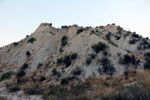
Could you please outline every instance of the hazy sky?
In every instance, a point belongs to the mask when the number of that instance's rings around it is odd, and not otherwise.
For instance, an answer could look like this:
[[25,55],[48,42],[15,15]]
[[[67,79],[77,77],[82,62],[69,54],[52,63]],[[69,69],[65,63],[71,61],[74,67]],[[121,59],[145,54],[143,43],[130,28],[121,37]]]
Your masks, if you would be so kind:
[[134,31],[146,37],[150,37],[150,0],[0,0],[0,46],[2,46],[12,42],[17,41],[32,33],[39,26],[41,22],[44,22],[53,23],[53,26],[58,27],[62,25],[68,25],[77,24],[81,26],[93,26],[93,27],[101,25],[105,25],[109,23],[116,23],[116,25],[121,25],[124,29]]

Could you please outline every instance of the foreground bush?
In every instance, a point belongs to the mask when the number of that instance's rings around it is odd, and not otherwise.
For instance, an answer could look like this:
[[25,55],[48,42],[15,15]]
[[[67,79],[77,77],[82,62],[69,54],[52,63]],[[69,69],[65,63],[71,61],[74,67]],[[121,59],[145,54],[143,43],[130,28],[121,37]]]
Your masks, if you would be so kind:
[[0,83],[2,81],[11,79],[12,75],[16,74],[15,73],[11,71],[9,72],[7,72],[2,75],[0,79]]

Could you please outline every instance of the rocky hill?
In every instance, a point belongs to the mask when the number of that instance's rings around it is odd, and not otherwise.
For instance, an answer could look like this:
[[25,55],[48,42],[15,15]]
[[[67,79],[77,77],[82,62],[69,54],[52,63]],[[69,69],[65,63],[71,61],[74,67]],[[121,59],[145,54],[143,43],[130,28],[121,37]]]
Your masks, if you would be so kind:
[[[26,36],[26,38],[18,42],[15,42],[4,47],[0,48],[0,95],[2,99],[11,100],[41,100],[45,99],[52,100],[68,100],[100,100],[100,92],[96,98],[94,93],[91,97],[92,90],[86,90],[88,86],[82,89],[91,92],[87,95],[92,99],[84,98],[80,98],[79,93],[83,87],[74,87],[79,88],[78,93],[74,95],[70,94],[69,88],[72,88],[72,85],[78,85],[82,83],[85,87],[86,85],[99,80],[106,79],[112,77],[116,78],[121,77],[125,74],[126,75],[132,74],[136,72],[141,74],[142,72],[146,73],[149,68],[150,70],[150,40],[139,35],[134,32],[127,31],[120,27],[113,24],[104,26],[92,27],[81,27],[76,25],[68,26],[62,26],[62,28],[55,28],[50,24],[46,23],[42,23],[30,36]],[[65,87],[65,89],[60,88],[62,92],[57,94],[58,90],[61,86]],[[138,82],[139,81],[131,80],[125,84],[130,83]],[[56,94],[60,96],[60,99],[56,98]],[[119,82],[124,85],[124,82]],[[49,89],[50,86],[53,89]],[[119,80],[116,79],[115,82]],[[60,94],[63,92],[64,94]]]

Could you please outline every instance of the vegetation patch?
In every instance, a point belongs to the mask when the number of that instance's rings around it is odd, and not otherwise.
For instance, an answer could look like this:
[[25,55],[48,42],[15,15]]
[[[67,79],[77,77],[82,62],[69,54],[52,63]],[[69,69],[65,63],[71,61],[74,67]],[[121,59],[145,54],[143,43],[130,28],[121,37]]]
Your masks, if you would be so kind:
[[94,53],[99,53],[99,52],[104,50],[109,47],[104,43],[100,42],[98,42],[98,43],[94,45],[90,48],[94,49],[92,50],[96,52]]
[[8,72],[7,72],[3,74],[2,75],[0,78],[0,83],[2,81],[11,79],[12,77],[15,73],[11,71],[10,71]]
[[77,32],[77,34],[79,34],[85,30],[83,29],[78,29]]
[[112,75],[115,71],[115,70],[114,66],[111,62],[107,57],[103,57],[101,60],[101,62],[102,66],[103,66],[101,70],[99,70],[100,72],[101,74],[101,72],[107,74],[108,75]]
[[36,40],[37,39],[33,37],[29,39],[28,42],[29,43],[34,43]]
[[139,58],[138,60],[134,57],[136,56],[123,55],[125,56],[121,59],[120,59],[119,63],[124,64],[129,64],[138,65],[140,62]]
[[114,46],[118,47],[114,42],[110,40],[109,42],[108,40],[108,43]]
[[67,67],[71,65],[73,60],[75,60],[77,57],[78,56],[77,53],[73,53],[73,54],[62,57],[58,59],[57,60],[57,64],[65,64],[66,66]]
[[68,36],[63,36],[61,40],[61,46],[63,47],[68,44]]

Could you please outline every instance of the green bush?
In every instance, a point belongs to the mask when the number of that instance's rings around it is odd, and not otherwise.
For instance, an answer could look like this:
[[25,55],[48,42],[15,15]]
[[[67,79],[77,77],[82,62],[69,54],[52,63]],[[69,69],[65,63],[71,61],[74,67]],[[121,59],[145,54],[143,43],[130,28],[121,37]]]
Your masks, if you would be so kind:
[[98,42],[98,43],[94,45],[91,47],[95,52],[95,53],[99,53],[99,52],[104,50],[109,47],[104,43],[100,42]]
[[34,43],[36,40],[36,38],[33,38],[33,37],[29,39],[28,42],[29,43]]
[[0,79],[0,83],[2,81],[11,79],[12,75],[16,74],[15,73],[11,71],[9,72],[7,72],[2,75]]

